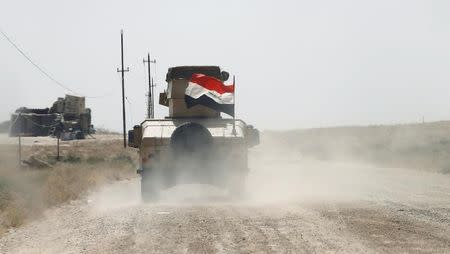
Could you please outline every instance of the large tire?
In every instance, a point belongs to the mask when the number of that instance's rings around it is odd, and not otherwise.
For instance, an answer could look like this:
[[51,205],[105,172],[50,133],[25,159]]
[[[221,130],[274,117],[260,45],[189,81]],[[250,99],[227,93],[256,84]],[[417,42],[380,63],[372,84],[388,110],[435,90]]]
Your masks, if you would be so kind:
[[171,136],[170,145],[176,159],[179,156],[190,156],[201,157],[195,159],[199,159],[206,156],[211,152],[213,140],[211,133],[203,126],[197,123],[189,122],[177,127]]
[[214,155],[213,138],[209,130],[199,123],[189,122],[178,126],[172,134],[170,142],[170,150],[172,158],[172,174],[175,178],[180,179],[186,183],[211,183],[209,177],[211,164],[215,162],[213,155]]

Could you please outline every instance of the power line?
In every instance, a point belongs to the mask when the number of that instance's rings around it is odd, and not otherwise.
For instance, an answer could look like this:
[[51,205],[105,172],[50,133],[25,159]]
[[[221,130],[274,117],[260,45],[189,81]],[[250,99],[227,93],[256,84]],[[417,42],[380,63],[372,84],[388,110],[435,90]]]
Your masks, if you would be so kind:
[[[12,41],[6,33],[5,34],[1,28],[0,32],[7,41],[24,57],[36,68],[45,76],[62,88],[76,95],[82,96],[83,95],[66,86],[57,80],[51,75],[47,72],[41,67],[32,60],[17,44]],[[93,98],[93,99],[106,97],[111,96],[113,92],[111,91],[108,93],[106,93],[102,95],[94,96],[85,96],[83,97],[89,98]]]
[[16,44],[0,29],[0,32],[9,43],[24,57],[34,66],[44,75],[55,83],[62,88],[75,94],[81,95],[72,89],[64,85],[60,82],[58,81],[48,73],[44,70],[37,64],[26,54],[24,52],[20,47]]

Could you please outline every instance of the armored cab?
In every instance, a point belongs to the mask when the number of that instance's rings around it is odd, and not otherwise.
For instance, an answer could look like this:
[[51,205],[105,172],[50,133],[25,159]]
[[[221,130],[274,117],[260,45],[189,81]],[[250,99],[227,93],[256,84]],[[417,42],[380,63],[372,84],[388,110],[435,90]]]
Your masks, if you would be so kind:
[[142,197],[144,201],[157,200],[160,191],[178,184],[191,183],[211,184],[228,189],[229,193],[238,195],[242,193],[245,185],[245,179],[248,172],[247,157],[247,149],[259,143],[259,132],[250,125],[247,125],[244,121],[231,118],[222,118],[221,113],[208,107],[198,105],[188,108],[185,102],[185,92],[192,74],[203,74],[225,81],[229,75],[216,66],[183,66],[169,68],[166,78],[167,84],[167,90],[160,95],[160,104],[169,107],[169,115],[164,119],[146,119],[129,132],[129,146],[139,148],[140,158],[140,165],[138,172],[141,176],[141,185]]

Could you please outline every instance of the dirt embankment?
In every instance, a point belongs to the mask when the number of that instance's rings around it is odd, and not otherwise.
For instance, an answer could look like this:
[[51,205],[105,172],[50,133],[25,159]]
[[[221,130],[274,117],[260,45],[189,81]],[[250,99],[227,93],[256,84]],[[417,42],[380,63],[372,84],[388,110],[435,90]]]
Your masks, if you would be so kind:
[[[99,139],[67,142],[61,142],[60,160],[56,160],[56,151],[55,140],[48,138],[43,139],[23,138],[24,144],[22,154],[23,163],[19,167],[18,158],[18,149],[16,145],[10,144],[4,144],[0,145],[0,234],[5,232],[8,228],[17,227],[30,220],[39,217],[45,209],[72,200],[77,199],[88,191],[108,182],[133,177],[136,152],[130,149],[124,151],[119,140],[100,137]],[[15,140],[9,140],[9,143],[14,143]],[[35,141],[30,143],[31,139]]]

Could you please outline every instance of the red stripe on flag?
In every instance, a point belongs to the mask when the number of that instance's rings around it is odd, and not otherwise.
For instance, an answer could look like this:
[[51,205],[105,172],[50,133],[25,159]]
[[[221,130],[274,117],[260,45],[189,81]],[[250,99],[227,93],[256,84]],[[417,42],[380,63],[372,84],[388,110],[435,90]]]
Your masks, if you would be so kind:
[[190,80],[190,82],[196,83],[197,84],[209,90],[212,90],[218,92],[219,94],[228,93],[234,93],[234,84],[232,85],[226,85],[220,80],[214,77],[203,75],[205,74],[193,74]]

